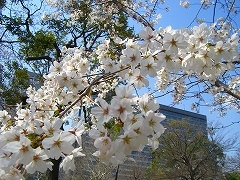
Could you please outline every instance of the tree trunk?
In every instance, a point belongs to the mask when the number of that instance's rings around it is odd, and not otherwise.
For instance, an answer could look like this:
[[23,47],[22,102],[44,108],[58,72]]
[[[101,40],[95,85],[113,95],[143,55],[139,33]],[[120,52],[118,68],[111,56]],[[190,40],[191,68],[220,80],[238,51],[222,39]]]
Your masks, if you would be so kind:
[[115,180],[119,179],[118,178],[119,168],[119,164],[116,169]]
[[51,160],[52,164],[53,163],[52,171],[51,171],[48,169],[46,173],[46,180],[58,180],[59,178],[59,169],[60,163],[62,159],[61,156],[58,160],[52,159]]

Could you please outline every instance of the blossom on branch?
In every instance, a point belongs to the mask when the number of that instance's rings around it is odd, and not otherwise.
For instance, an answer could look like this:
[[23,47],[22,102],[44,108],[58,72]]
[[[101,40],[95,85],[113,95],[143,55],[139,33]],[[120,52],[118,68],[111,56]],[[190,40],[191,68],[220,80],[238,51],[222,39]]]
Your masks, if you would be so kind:
[[[158,111],[159,105],[155,98],[155,93],[171,94],[175,103],[179,103],[193,86],[203,82],[203,92],[213,93],[215,102],[225,103],[228,99],[235,104],[239,103],[238,93],[240,85],[238,76],[233,78],[229,76],[229,88],[223,83],[219,83],[218,79],[232,70],[239,64],[239,37],[237,33],[232,33],[230,28],[222,21],[218,24],[208,25],[203,23],[190,29],[183,29],[175,30],[171,27],[155,30],[145,21],[144,16],[137,17],[131,11],[130,16],[148,25],[145,29],[139,32],[139,36],[122,39],[115,34],[114,30],[110,39],[102,40],[95,49],[87,50],[87,46],[93,42],[85,42],[85,48],[71,48],[63,47],[61,57],[58,61],[54,61],[47,75],[44,75],[44,83],[37,91],[30,86],[27,91],[27,106],[19,105],[16,110],[16,117],[12,119],[6,110],[0,111],[0,168],[0,179],[15,178],[21,179],[22,177],[15,165],[21,165],[29,174],[37,171],[44,172],[48,169],[52,169],[53,164],[50,160],[61,160],[60,166],[64,171],[75,170],[74,157],[83,156],[82,149],[82,135],[88,135],[94,139],[94,146],[98,149],[92,154],[99,158],[102,162],[116,166],[124,162],[133,151],[141,151],[147,144],[155,150],[159,145],[159,139],[165,130],[161,123],[166,117]],[[89,17],[90,21],[99,23],[100,29],[105,28],[109,25],[103,22],[104,18],[114,22],[114,18],[106,18],[110,13],[118,14],[117,8],[121,3],[116,6],[115,2],[110,3],[112,8],[108,9],[107,2],[98,1]],[[79,12],[72,12],[71,21],[76,21]],[[54,7],[61,6],[57,1],[48,1],[50,5]],[[189,1],[181,2],[182,7],[189,7]],[[139,93],[144,87],[148,90],[149,94]],[[66,122],[71,122],[72,127],[65,128]],[[150,86],[154,80],[156,90]],[[232,97],[223,96],[227,91]],[[203,4],[210,5],[208,1],[202,1]],[[105,11],[98,12],[100,8]],[[149,5],[144,7],[149,10]],[[128,5],[127,1],[122,1]]]

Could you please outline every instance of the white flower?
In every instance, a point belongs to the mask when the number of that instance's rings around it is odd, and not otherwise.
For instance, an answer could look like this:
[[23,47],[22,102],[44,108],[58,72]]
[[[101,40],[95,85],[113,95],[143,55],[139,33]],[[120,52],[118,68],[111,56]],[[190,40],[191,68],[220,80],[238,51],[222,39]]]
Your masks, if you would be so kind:
[[122,53],[123,55],[119,58],[121,59],[121,63],[124,65],[130,65],[133,69],[140,63],[141,59],[141,55],[139,50],[138,49],[126,48],[128,49],[124,49]]
[[131,77],[130,76],[129,82],[130,84],[134,84],[134,87],[135,85],[137,89],[141,89],[144,85],[147,87],[149,86],[149,82],[146,77],[147,76],[142,75],[139,69],[136,69]]
[[62,70],[62,67],[63,63],[61,62],[54,61],[53,64],[54,65],[50,67],[49,71],[54,74],[60,74]]
[[80,146],[79,148],[75,148],[72,152],[72,153],[65,156],[64,157],[61,163],[60,164],[60,168],[64,168],[62,169],[67,173],[70,171],[68,170],[74,171],[75,169],[75,165],[74,161],[75,157],[84,156],[86,155],[81,152],[82,150],[82,149]]
[[177,33],[172,35],[173,34],[167,33],[164,35],[163,42],[163,48],[169,51],[174,54],[178,54],[178,48],[181,49],[185,49],[188,45],[188,43],[184,40],[184,36],[180,34]]
[[3,180],[25,180],[24,176],[21,174],[21,171],[13,167],[12,167],[8,170],[10,171],[5,171],[4,173],[4,170],[0,172],[0,178]]
[[84,132],[85,132],[85,128],[84,124],[81,123],[83,122],[78,122],[76,126],[68,130],[68,131],[74,135],[77,142],[81,147],[82,145],[82,139],[81,137]]
[[160,137],[162,133],[154,133],[156,134],[152,135],[152,138],[149,138],[148,141],[148,145],[150,145],[154,151],[155,150],[158,148],[159,148],[159,137]]
[[128,131],[133,131],[137,134],[135,142],[136,141],[138,144],[138,148],[140,149],[136,149],[141,151],[148,143],[148,136],[152,134],[153,134],[153,129],[143,120],[144,121],[134,123],[133,125],[128,128]]
[[129,48],[136,49],[140,48],[139,47],[139,44],[135,41],[134,41],[131,39],[129,39],[126,44],[126,46],[129,50]]
[[185,2],[181,1],[180,2],[180,6],[183,6],[184,8],[188,8],[190,5],[189,1],[183,1]]
[[44,151],[43,149],[42,151],[40,147],[36,148],[38,149],[34,149],[34,155],[32,157],[32,161],[28,164],[26,165],[26,169],[28,173],[32,174],[37,171],[41,172],[42,173],[43,173],[48,169],[52,170],[53,163],[49,162],[51,161],[45,161],[48,160],[48,157]]
[[101,55],[101,54],[106,52],[108,50],[109,46],[110,40],[106,40],[102,41],[102,44],[98,46],[98,49],[96,50],[96,54]]
[[113,156],[114,152],[110,150],[105,152],[97,151],[95,152],[91,155],[98,157],[103,163],[107,164],[112,163],[113,165],[117,165],[121,163],[119,162],[114,164],[112,160],[115,158]]
[[225,43],[222,41],[218,41],[214,47],[210,49],[209,56],[213,59],[215,63],[220,63],[222,60],[223,57],[225,60],[229,60],[231,57],[231,56],[228,50],[231,48],[230,44],[226,43]]
[[5,110],[2,111],[0,111],[0,122],[3,122],[1,123],[6,124],[9,119],[10,121],[11,116],[7,114],[9,113]]
[[144,41],[142,45],[142,47],[146,47],[150,46],[148,47],[153,48],[156,43],[156,39],[158,39],[158,32],[154,30],[154,32],[150,27],[146,27],[148,28],[145,28],[145,30],[141,30],[139,33],[140,38],[144,39]]
[[159,104],[149,96],[147,95],[149,94],[144,93],[146,94],[141,95],[143,96],[139,98],[139,106],[142,112],[145,113],[146,113],[151,110],[154,111],[158,110],[159,108]]
[[44,126],[42,128],[44,132],[48,135],[51,135],[55,133],[55,132],[59,132],[61,131],[60,129],[63,123],[64,122],[60,119],[58,118],[54,118],[56,119],[49,121],[51,120],[45,119],[44,122]]
[[12,153],[11,152],[3,151],[5,150],[0,150],[0,168],[5,167],[11,167],[9,166],[13,163],[11,157]]
[[194,26],[193,29],[193,35],[189,36],[191,37],[189,38],[194,37],[200,45],[205,44],[208,42],[208,36],[210,35],[210,31],[208,27],[207,29],[207,25],[204,23],[202,23],[198,26]]
[[99,137],[103,137],[107,135],[107,129],[105,129],[102,123],[98,123],[97,125],[97,129],[91,129],[89,132],[89,136],[94,139],[98,138]]
[[203,67],[207,66],[208,67],[212,67],[212,63],[213,63],[212,59],[211,59],[209,51],[205,49],[200,49],[198,54],[196,55],[195,60],[196,58],[199,62],[198,63],[199,66],[203,68]]
[[157,64],[157,62],[156,64],[152,56],[150,56],[147,58],[142,60],[141,63],[141,74],[145,75],[146,77],[147,73],[150,77],[153,77],[157,76],[156,68]]
[[30,145],[30,140],[23,135],[21,133],[20,138],[20,140],[18,141],[13,141],[6,144],[3,148],[3,150],[13,153],[12,157],[16,162],[17,163],[21,163],[25,165],[26,165],[30,162],[31,162],[33,154],[34,154],[32,147]]
[[147,112],[146,115],[145,119],[148,125],[152,128],[153,128],[154,131],[159,133],[162,134],[165,130],[165,129],[161,123],[160,122],[164,120],[166,118],[165,115],[157,113],[154,113],[154,112],[150,110],[150,111]]
[[115,98],[119,98],[119,100],[122,99],[126,98],[127,99],[131,99],[135,97],[132,93],[133,89],[132,86],[128,85],[124,86],[120,86],[116,87],[115,92],[116,92],[116,96],[113,97]]
[[80,74],[86,74],[89,70],[89,64],[87,59],[85,58],[77,57],[77,59],[80,59],[76,66],[77,70]]
[[102,67],[105,71],[106,73],[111,72],[113,72],[117,70],[117,67],[115,66],[117,66],[115,62],[116,61],[111,60],[113,59],[108,58],[104,58],[103,60],[102,58],[102,63],[103,63]]
[[67,173],[69,172],[69,170],[73,171],[75,170],[74,157],[73,155],[68,155],[66,156],[65,156],[60,165],[60,168],[63,168],[64,172]]
[[122,120],[120,121],[125,121],[127,117],[127,115],[133,112],[133,108],[132,108],[130,100],[126,99],[121,99],[120,101],[117,99],[112,99],[111,103],[111,107],[110,114],[114,117],[118,117]]
[[70,77],[65,73],[67,72],[65,72],[61,73],[61,74],[56,76],[56,79],[59,85],[59,87],[68,87],[70,84]]
[[160,14],[158,14],[156,18],[156,20],[158,20],[162,18],[162,15]]
[[84,87],[81,81],[80,82],[81,77],[76,77],[70,81],[70,83],[69,90],[70,90],[74,93],[78,93],[80,91],[84,89]]
[[167,52],[162,52],[157,55],[157,60],[158,58],[157,65],[159,69],[164,68],[165,68],[169,71],[177,70],[176,69],[176,68],[178,64],[179,63],[175,63],[179,61],[178,59],[177,61],[175,54],[170,51],[165,51]]
[[41,18],[43,19],[41,20],[48,20],[47,16],[45,11],[44,11]]
[[127,40],[128,39],[123,40],[119,37],[114,37],[114,42],[118,44],[122,44],[126,42]]
[[111,143],[111,139],[109,137],[105,136],[104,137],[100,137],[96,139],[95,138],[94,145],[95,147],[99,149],[100,152],[105,152],[109,150],[110,150],[112,144]]
[[126,121],[124,123],[124,127],[122,128],[126,129],[130,129],[133,124],[139,122],[141,122],[143,119],[142,114],[134,114],[132,113],[128,115]]
[[111,117],[110,112],[109,114],[110,110],[110,106],[105,100],[101,98],[97,98],[97,101],[99,101],[100,105],[99,107],[95,107],[91,109],[91,113],[97,118],[100,123],[108,122]]
[[66,133],[62,133],[60,134],[54,133],[54,136],[49,138],[45,138],[42,142],[42,145],[44,149],[49,150],[49,154],[51,158],[59,159],[59,158],[61,155],[61,153],[68,154],[70,154],[73,150],[74,149],[72,145],[74,141],[74,139],[69,135],[71,134],[67,132],[67,135]]
[[128,131],[130,132],[125,132],[124,134],[119,136],[114,143],[117,145],[117,151],[122,153],[126,155],[129,155],[130,154],[132,150],[137,150],[139,148],[139,144],[137,140],[136,141],[137,134],[133,131]]
[[2,146],[3,146],[8,143],[14,141],[19,141],[20,139],[20,130],[16,128],[10,131],[7,131],[1,134],[0,142]]

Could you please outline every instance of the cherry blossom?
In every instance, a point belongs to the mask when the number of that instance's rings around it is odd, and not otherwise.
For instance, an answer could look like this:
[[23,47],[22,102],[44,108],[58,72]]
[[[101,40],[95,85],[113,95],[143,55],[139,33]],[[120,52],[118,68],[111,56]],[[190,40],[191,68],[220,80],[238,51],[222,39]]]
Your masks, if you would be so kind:
[[63,123],[61,119],[56,118],[50,122],[49,120],[45,119],[44,124],[44,126],[42,127],[43,131],[47,134],[45,135],[52,135],[56,132],[60,132],[60,127],[61,129],[62,123]]
[[60,169],[61,167],[67,174],[70,170],[73,171],[75,170],[74,158],[77,157],[81,156],[85,156],[86,155],[81,152],[82,150],[82,149],[80,146],[79,148],[75,148],[72,152],[71,154],[64,156],[64,157],[60,165]]
[[141,66],[142,66],[141,70],[141,74],[146,75],[144,76],[149,75],[151,77],[156,77],[157,75],[156,68],[157,70],[157,63],[155,62],[153,57],[151,56],[150,56],[145,59],[141,61]]
[[178,33],[171,35],[173,34],[167,33],[164,35],[163,42],[163,48],[167,50],[171,51],[172,54],[177,54],[178,52],[178,48],[180,49],[184,49],[186,48],[188,44],[187,43],[184,39],[184,36],[180,34],[176,34]]
[[142,97],[140,97],[138,101],[139,107],[143,113],[146,113],[151,110],[155,111],[159,109],[159,104],[145,93],[145,94],[142,95]]
[[72,145],[74,141],[72,136],[66,132],[61,134],[56,133],[52,134],[55,136],[47,138],[46,138],[42,141],[42,145],[44,149],[49,150],[49,156],[52,158],[58,159],[61,155],[62,153],[66,154],[70,154],[73,150],[74,149]]
[[141,30],[139,33],[140,36],[143,40],[144,38],[144,43],[142,45],[143,47],[147,47],[152,48],[154,47],[156,43],[156,39],[158,39],[158,33],[157,31],[153,31],[150,27],[148,27],[144,30]]
[[92,108],[91,112],[92,112],[93,115],[97,118],[99,122],[104,123],[104,122],[108,122],[109,120],[112,116],[110,114],[110,107],[111,107],[104,99],[98,98],[97,100],[99,101],[100,105],[100,107],[96,107]]
[[95,140],[94,142],[94,146],[99,149],[100,152],[104,152],[108,151],[111,147],[111,139],[109,137],[105,136],[104,137],[100,137]]
[[117,151],[122,153],[125,154],[130,154],[132,150],[134,150],[138,149],[139,144],[138,143],[137,138],[136,140],[137,134],[133,131],[127,131],[122,135],[120,135],[118,139],[114,142],[117,144],[118,149]]
[[22,135],[20,135],[20,137],[19,141],[13,141],[6,144],[3,148],[3,150],[9,152],[13,153],[13,155],[11,156],[15,161],[17,163],[21,163],[25,165],[26,165],[31,162],[31,159],[34,153],[32,147],[30,145],[30,140],[24,136]]
[[33,150],[34,152],[33,156],[32,157],[32,161],[28,164],[26,165],[26,169],[28,173],[32,174],[37,171],[44,173],[47,169],[53,170],[52,169],[52,165],[53,165],[50,161],[46,161],[48,160],[48,157],[44,150],[42,150],[39,146],[38,148]]
[[183,6],[184,8],[188,8],[190,5],[189,1],[180,1],[180,6]]
[[145,76],[141,74],[140,70],[138,69],[136,69],[132,75],[129,80],[130,83],[134,84],[137,89],[140,89],[145,86],[147,87],[149,86],[149,82]]
[[138,49],[134,49],[131,48],[123,50],[123,56],[121,56],[121,63],[125,65],[129,65],[127,64],[131,65],[131,66],[133,69],[138,65],[141,60],[141,58],[140,53]]
[[1,111],[0,112],[0,122],[4,124],[6,124],[9,119],[10,121],[11,116],[7,114],[9,113],[5,110]]
[[0,169],[0,176],[2,179],[15,180],[23,180],[25,179],[23,175],[21,174],[20,170],[16,169],[18,168],[11,167],[10,169],[6,171],[7,170],[2,169],[1,171]]
[[[149,26],[155,21],[149,22],[148,27],[140,31],[138,37],[122,39],[115,34],[109,39],[103,39],[93,52],[88,52],[83,48],[71,48],[63,47],[61,61],[54,61],[47,74],[43,76],[45,80],[42,87],[36,90],[30,87],[26,90],[28,106],[17,105],[16,117],[11,117],[6,110],[0,111],[0,163],[0,179],[24,179],[16,167],[21,164],[29,174],[37,171],[44,172],[48,169],[52,169],[51,159],[58,160],[61,156],[60,168],[67,172],[75,169],[74,162],[74,157],[85,156],[82,152],[82,136],[88,136],[94,140],[94,146],[98,149],[93,154],[104,163],[116,166],[124,162],[133,150],[140,151],[148,144],[153,150],[159,147],[159,139],[165,130],[161,123],[166,117],[159,111],[159,105],[155,98],[155,93],[171,93],[174,103],[179,103],[186,93],[193,80],[197,82],[204,82],[204,90],[212,94],[214,98],[213,104],[215,103],[231,101],[236,102],[236,97],[223,96],[224,86],[216,88],[214,86],[221,75],[235,69],[234,63],[239,63],[239,37],[237,33],[231,31],[231,27],[225,21],[220,19],[218,23],[209,26],[204,22],[190,29],[183,29],[175,30],[170,26],[156,30]],[[117,7],[112,3],[109,9],[105,2],[94,4],[90,17],[91,22],[109,22],[113,23]],[[229,81],[229,88],[238,94],[240,85],[240,77],[236,76]],[[52,8],[64,6],[70,2],[47,1]],[[60,18],[63,12],[59,12],[51,15],[44,14],[45,18]],[[137,90],[150,89],[153,80],[156,88],[147,94]],[[71,24],[77,19],[80,12],[71,12]],[[128,14],[146,25],[141,18],[132,12]],[[181,6],[188,8],[190,3],[186,1],[180,1]],[[136,7],[150,8],[145,4],[139,3]],[[65,128],[66,122],[72,122],[72,127]],[[210,1],[200,1],[205,5],[210,6]],[[115,51],[113,47],[117,44],[121,48]],[[97,62],[97,67],[91,67],[93,61]],[[132,7],[126,0],[126,7]],[[84,115],[89,115],[89,119],[85,119]],[[82,108],[87,114],[82,115]],[[68,8],[58,8],[64,10]]]
[[110,111],[110,114],[114,117],[118,117],[122,120],[120,121],[125,121],[127,117],[127,115],[133,112],[132,106],[131,105],[131,101],[125,98],[123,99],[120,100],[120,101],[116,99],[112,99],[111,103],[111,107],[112,107]]

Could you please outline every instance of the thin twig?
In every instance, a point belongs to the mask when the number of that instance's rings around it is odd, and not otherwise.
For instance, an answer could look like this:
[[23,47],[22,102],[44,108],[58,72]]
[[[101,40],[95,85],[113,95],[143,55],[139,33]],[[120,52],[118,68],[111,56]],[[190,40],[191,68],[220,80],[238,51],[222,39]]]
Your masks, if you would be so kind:
[[189,28],[191,26],[198,16],[200,12],[203,7],[204,3],[203,3],[198,11],[196,15],[192,21],[187,28]]

